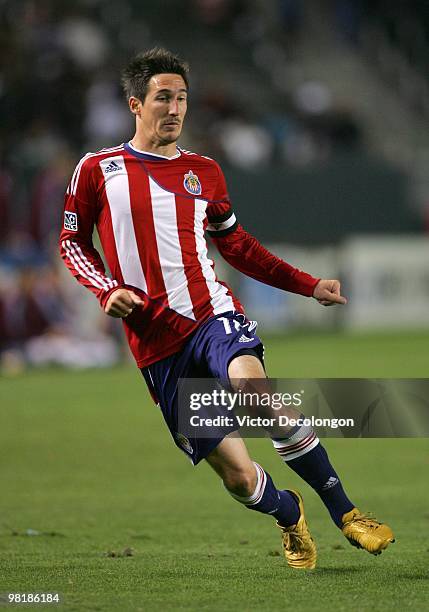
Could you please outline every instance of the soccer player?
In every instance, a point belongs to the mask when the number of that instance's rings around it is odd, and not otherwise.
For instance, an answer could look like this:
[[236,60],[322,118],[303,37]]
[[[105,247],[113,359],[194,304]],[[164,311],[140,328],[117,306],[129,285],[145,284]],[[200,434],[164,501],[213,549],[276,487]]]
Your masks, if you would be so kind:
[[[222,171],[212,159],[181,149],[177,145],[187,110],[188,67],[181,59],[164,49],[156,48],[136,56],[123,71],[122,82],[131,113],[135,116],[136,131],[130,142],[85,155],[78,163],[66,192],[63,230],[60,239],[61,255],[66,265],[79,282],[95,294],[106,314],[122,318],[130,348],[154,398],[160,407],[173,439],[195,464],[204,458],[221,478],[226,489],[233,498],[250,509],[273,516],[281,530],[284,551],[288,564],[295,568],[315,568],[316,548],[306,523],[301,495],[295,491],[278,489],[269,474],[250,458],[243,439],[232,432],[217,438],[186,437],[178,427],[178,378],[208,377],[233,381],[265,378],[262,343],[244,314],[242,306],[226,284],[219,281],[207,253],[206,232],[226,261],[241,272],[268,285],[313,298],[323,305],[346,304],[338,281],[316,278],[293,267],[269,252],[239,224],[232,209]],[[317,492],[335,523],[353,545],[377,555],[394,539],[390,528],[362,514],[348,498],[324,448],[311,427],[295,427],[283,439],[273,438],[274,446],[284,461]],[[92,242],[94,224],[98,231],[111,276],[106,273],[102,260]]]

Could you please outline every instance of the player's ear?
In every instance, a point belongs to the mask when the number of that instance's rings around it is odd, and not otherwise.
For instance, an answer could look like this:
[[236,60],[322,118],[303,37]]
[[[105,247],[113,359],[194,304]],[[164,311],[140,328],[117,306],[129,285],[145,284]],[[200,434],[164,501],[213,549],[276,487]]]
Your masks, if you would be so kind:
[[131,96],[128,101],[130,110],[133,114],[138,115],[140,114],[142,105],[141,100],[133,96]]

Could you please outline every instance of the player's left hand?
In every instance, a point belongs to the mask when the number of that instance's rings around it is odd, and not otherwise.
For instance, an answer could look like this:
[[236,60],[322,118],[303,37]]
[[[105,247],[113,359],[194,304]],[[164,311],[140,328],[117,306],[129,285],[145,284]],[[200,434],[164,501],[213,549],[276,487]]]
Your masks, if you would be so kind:
[[315,287],[313,293],[313,297],[321,304],[325,306],[330,306],[336,304],[340,304],[344,305],[347,304],[347,299],[343,296],[341,296],[340,287],[340,282],[337,280],[333,280],[321,279]]

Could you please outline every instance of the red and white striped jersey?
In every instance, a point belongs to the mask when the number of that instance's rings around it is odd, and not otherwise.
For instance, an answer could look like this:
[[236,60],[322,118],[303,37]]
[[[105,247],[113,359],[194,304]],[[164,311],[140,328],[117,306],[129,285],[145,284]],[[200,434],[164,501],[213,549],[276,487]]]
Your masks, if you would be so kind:
[[[145,306],[136,308],[123,322],[130,347],[139,367],[144,367],[179,350],[193,331],[211,316],[230,311],[243,312],[243,308],[226,284],[216,278],[213,261],[208,257],[205,230],[211,235],[223,256],[235,267],[264,282],[309,296],[318,280],[290,266],[267,251],[238,225],[231,207],[222,171],[216,162],[208,158],[179,149],[174,157],[168,158],[136,151],[129,143],[118,146],[85,155],[78,163],[66,192],[63,229],[60,238],[61,254],[67,266],[79,282],[95,294],[103,307],[111,293],[119,287],[129,288],[142,298]],[[107,275],[100,255],[93,245],[91,236],[96,226],[111,275]]]

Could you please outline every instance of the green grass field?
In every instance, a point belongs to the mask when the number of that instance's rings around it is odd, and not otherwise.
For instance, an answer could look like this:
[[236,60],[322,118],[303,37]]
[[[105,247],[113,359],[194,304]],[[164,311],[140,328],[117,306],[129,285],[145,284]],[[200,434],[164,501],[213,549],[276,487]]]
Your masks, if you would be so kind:
[[[318,568],[311,573],[289,570],[280,552],[279,534],[271,519],[248,511],[227,496],[217,478],[205,464],[194,469],[172,443],[158,411],[149,398],[141,377],[133,366],[104,371],[69,372],[48,370],[0,380],[0,593],[60,592],[62,610],[144,611],[167,610],[255,611],[306,610],[428,610],[429,524],[428,441],[422,439],[346,440],[334,439],[327,441],[328,450],[351,496],[363,510],[371,510],[393,526],[398,541],[378,558],[351,547],[330,521],[329,516],[315,494],[283,465],[266,440],[249,440],[252,456],[263,464],[280,487],[297,487],[304,493],[307,517],[319,550]],[[271,376],[310,377],[429,377],[429,333],[354,336],[326,335],[266,339],[268,369]],[[107,556],[127,549],[132,548],[132,556]],[[50,610],[53,606],[39,605],[38,610]],[[38,535],[28,535],[28,529],[37,531]]]

